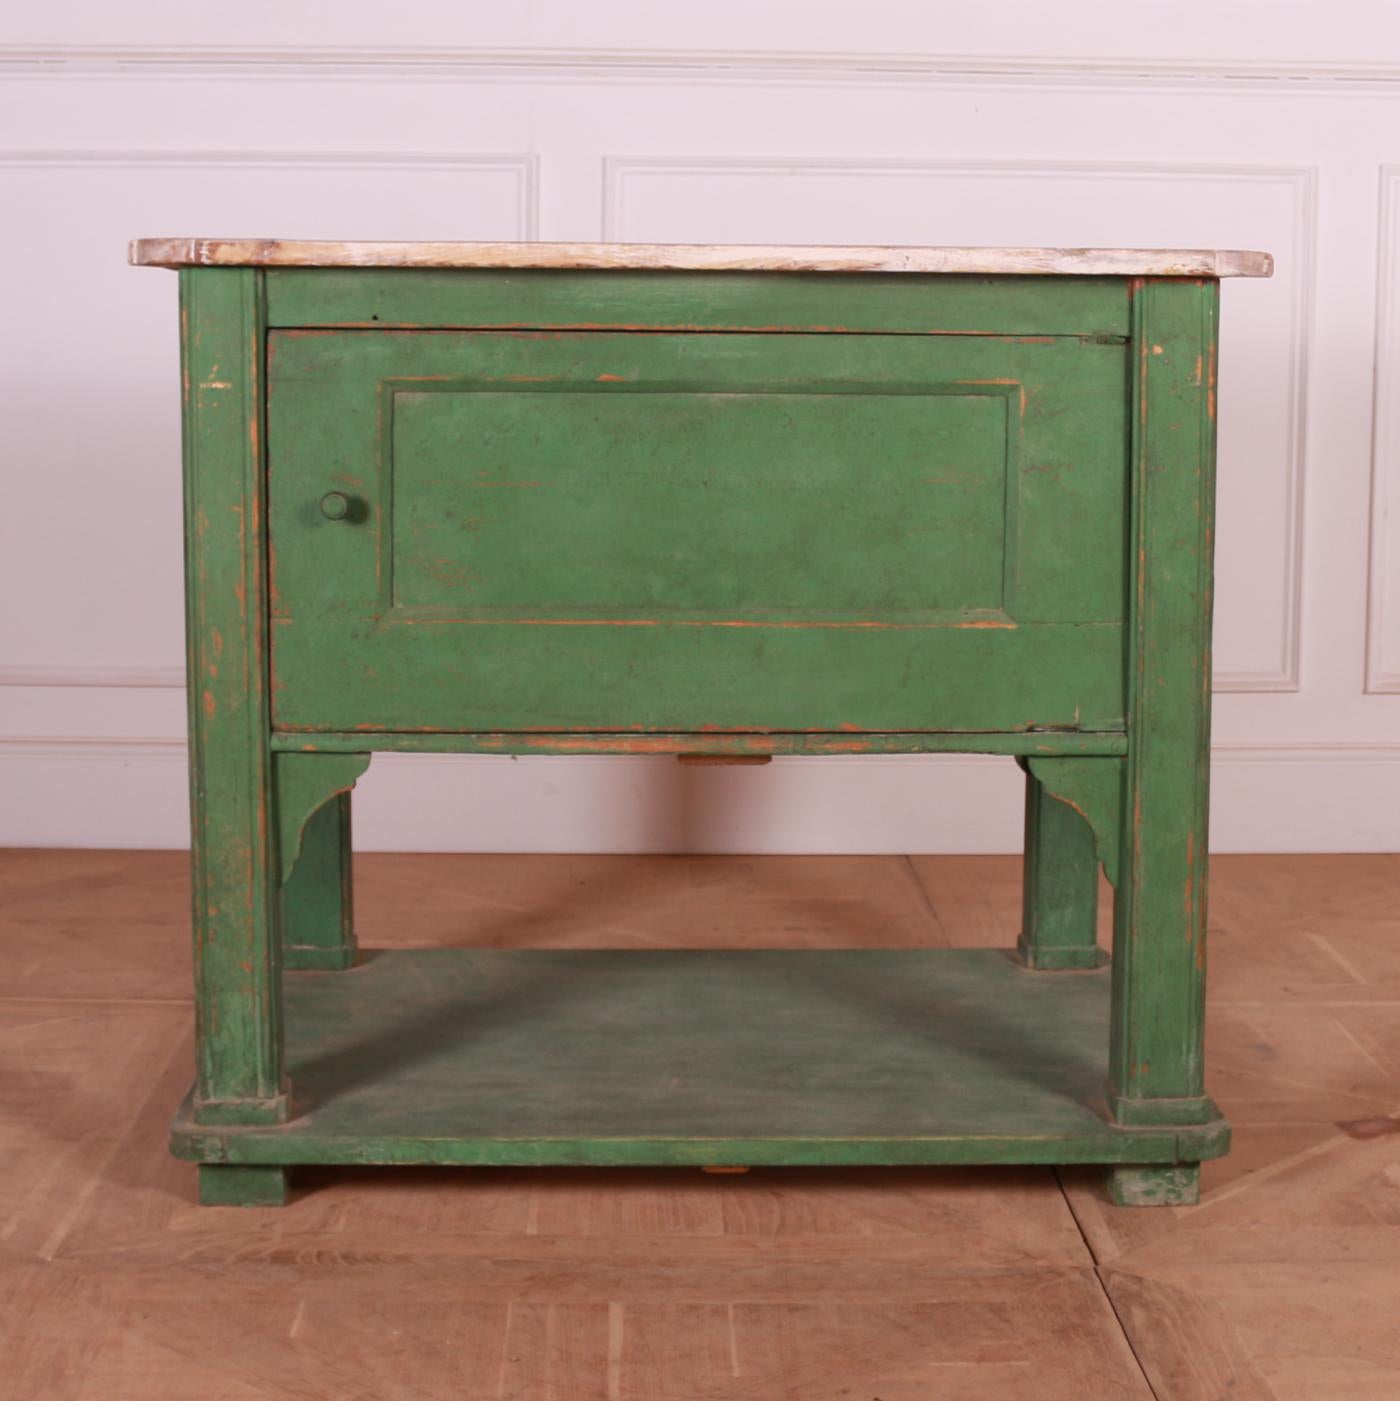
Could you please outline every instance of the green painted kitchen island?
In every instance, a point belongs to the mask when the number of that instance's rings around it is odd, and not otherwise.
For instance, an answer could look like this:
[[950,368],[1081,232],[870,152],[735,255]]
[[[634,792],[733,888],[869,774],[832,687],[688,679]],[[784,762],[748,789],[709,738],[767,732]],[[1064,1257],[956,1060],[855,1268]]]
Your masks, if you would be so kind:
[[[1122,1204],[1194,1201],[1200,1162],[1227,1151],[1229,1129],[1204,1091],[1202,1049],[1218,279],[1269,274],[1266,254],[1201,251],[498,244],[325,244],[177,239],[134,243],[132,262],[181,269],[197,1071],[171,1145],[198,1166],[205,1203],[277,1203],[300,1163],[689,1164],[1102,1163]],[[375,751],[670,754],[715,758],[963,751],[1015,756],[1027,776],[1023,932],[1015,950],[702,951],[356,951],[352,914],[349,792]],[[1113,960],[1102,968],[1094,926],[1100,866],[1115,889]]]

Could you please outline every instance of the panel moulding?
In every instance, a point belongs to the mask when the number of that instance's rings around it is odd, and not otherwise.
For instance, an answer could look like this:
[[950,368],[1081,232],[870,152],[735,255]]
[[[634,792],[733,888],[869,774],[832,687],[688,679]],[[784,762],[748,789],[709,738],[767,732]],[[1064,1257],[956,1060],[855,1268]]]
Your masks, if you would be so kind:
[[603,239],[626,241],[628,187],[641,179],[669,176],[695,177],[734,176],[770,179],[787,177],[910,178],[946,177],[1033,180],[1088,178],[1116,182],[1149,181],[1185,182],[1207,180],[1282,184],[1292,192],[1295,278],[1290,313],[1288,382],[1284,398],[1284,414],[1289,426],[1288,449],[1282,472],[1285,514],[1277,665],[1268,670],[1216,671],[1213,689],[1218,693],[1292,693],[1300,689],[1302,555],[1304,534],[1307,373],[1315,297],[1317,168],[1262,164],[1095,163],[1040,161],[977,161],[871,158],[685,156],[681,157],[610,155],[603,158]]
[[1400,391],[1396,391],[1400,368],[1400,165],[1381,167],[1377,240],[1376,324],[1369,527],[1370,531],[1365,691],[1370,694],[1400,694],[1400,599],[1395,596],[1400,590]]

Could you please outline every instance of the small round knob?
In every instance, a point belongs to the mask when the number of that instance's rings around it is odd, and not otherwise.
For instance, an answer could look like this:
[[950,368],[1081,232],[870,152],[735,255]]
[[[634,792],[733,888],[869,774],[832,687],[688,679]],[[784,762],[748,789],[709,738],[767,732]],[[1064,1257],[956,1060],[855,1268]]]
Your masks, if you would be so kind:
[[320,511],[327,520],[340,520],[346,518],[350,510],[350,499],[342,493],[335,491],[324,494],[320,501]]

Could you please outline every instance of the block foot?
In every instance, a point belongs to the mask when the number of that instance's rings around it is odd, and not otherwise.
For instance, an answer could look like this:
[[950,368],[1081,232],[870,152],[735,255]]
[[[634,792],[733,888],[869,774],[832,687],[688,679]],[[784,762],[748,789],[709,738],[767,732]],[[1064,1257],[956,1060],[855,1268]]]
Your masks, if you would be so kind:
[[1117,1206],[1181,1206],[1198,1204],[1200,1195],[1199,1178],[1200,1164],[1113,1166],[1108,1171],[1108,1190],[1111,1201]]
[[1109,960],[1108,955],[1096,946],[1075,945],[1071,946],[1049,947],[1030,941],[1023,934],[1018,938],[1017,955],[1024,966],[1034,971],[1064,971],[1097,969],[1107,964]]
[[283,1206],[287,1199],[289,1170],[281,1166],[202,1164],[198,1166],[199,1202],[206,1206]]

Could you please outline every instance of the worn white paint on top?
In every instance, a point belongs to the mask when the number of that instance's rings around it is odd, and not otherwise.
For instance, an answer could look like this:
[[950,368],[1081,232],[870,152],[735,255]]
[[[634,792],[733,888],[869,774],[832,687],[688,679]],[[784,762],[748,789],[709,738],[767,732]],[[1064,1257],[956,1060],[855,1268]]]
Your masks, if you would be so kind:
[[130,262],[143,266],[371,267],[745,271],[1007,275],[1086,275],[1220,277],[1269,277],[1274,265],[1269,253],[1235,250],[709,244],[490,242],[362,242],[195,238],[137,239],[130,244]]

